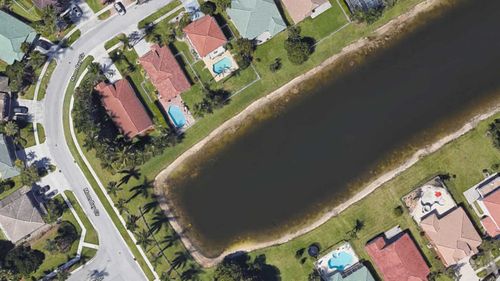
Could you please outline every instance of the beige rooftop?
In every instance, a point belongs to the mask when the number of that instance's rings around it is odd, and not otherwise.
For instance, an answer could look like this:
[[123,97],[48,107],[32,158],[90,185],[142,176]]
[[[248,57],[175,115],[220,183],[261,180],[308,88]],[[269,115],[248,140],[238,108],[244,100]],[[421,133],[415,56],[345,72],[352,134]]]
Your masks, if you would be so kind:
[[477,248],[481,243],[481,239],[475,228],[463,209],[459,207],[439,218],[435,213],[433,213],[421,221],[421,226],[435,248],[446,267],[456,264],[461,260],[478,252]]
[[307,17],[311,16],[313,10],[322,5],[328,2],[328,0],[282,0],[283,3],[291,18],[292,18],[295,24],[303,20]]

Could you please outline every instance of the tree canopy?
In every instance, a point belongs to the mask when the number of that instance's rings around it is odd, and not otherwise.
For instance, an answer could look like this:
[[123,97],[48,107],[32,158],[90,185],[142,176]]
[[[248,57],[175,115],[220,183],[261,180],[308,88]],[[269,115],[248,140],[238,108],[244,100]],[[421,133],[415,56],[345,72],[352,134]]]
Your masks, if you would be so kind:
[[29,245],[21,245],[16,247],[8,252],[5,258],[5,266],[9,269],[16,273],[20,273],[24,275],[28,275],[33,272],[37,270],[39,266],[44,262],[45,256],[41,251],[36,250],[32,250]]

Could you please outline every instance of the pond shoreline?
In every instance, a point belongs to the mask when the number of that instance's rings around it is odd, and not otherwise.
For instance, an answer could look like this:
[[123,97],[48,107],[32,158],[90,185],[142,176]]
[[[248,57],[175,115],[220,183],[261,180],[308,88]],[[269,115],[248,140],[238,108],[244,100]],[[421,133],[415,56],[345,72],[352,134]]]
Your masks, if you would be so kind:
[[[362,38],[343,48],[341,52],[334,55],[309,71],[293,79],[283,86],[269,94],[255,101],[235,116],[225,122],[202,140],[186,151],[155,177],[155,194],[159,196],[160,207],[167,213],[173,213],[167,195],[168,191],[165,184],[170,174],[183,164],[192,156],[203,150],[207,144],[221,136],[235,129],[249,117],[259,110],[281,99],[289,94],[293,94],[301,83],[313,78],[318,74],[326,70],[340,59],[365,49],[375,49],[379,47],[379,43],[390,40],[392,35],[396,35],[411,22],[417,15],[430,11],[439,4],[442,0],[427,0],[418,4],[405,13],[390,21],[376,30],[370,38]],[[209,267],[218,263],[227,255],[239,251],[251,251],[279,244],[283,244],[320,226],[331,218],[365,197],[386,182],[390,180],[414,164],[422,157],[434,152],[447,143],[459,137],[474,128],[478,122],[487,118],[500,111],[498,106],[486,113],[476,116],[468,122],[459,130],[418,151],[401,165],[381,175],[364,187],[352,197],[322,215],[311,223],[297,231],[287,233],[274,240],[261,243],[246,243],[235,245],[213,258],[205,256],[195,245],[187,235],[183,235],[185,229],[176,218],[170,221],[173,228],[181,237],[181,241],[196,261],[203,267]]]

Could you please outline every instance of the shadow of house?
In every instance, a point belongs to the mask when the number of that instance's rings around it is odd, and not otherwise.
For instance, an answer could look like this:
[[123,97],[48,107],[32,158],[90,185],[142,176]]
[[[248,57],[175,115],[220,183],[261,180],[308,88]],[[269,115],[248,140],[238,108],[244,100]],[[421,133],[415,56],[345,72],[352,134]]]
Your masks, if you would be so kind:
[[2,76],[0,76],[0,119],[4,121],[5,121],[9,118],[10,112],[10,106],[11,102],[10,95],[9,81],[8,77]]

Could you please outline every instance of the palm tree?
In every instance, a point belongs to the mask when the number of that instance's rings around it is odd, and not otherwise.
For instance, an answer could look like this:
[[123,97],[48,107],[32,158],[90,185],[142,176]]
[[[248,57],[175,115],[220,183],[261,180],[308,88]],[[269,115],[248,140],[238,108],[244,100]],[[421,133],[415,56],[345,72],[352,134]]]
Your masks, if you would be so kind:
[[160,231],[163,226],[168,226],[170,219],[163,211],[158,211],[160,212],[156,212],[154,218],[153,216],[153,221],[150,228],[151,232],[158,233],[156,232]]
[[51,253],[55,252],[57,249],[57,245],[54,239],[48,239],[45,244],[44,249]]
[[161,242],[162,244],[166,244],[164,248],[165,249],[166,249],[172,246],[177,243],[181,240],[181,236],[174,231],[173,233],[166,236],[164,238]]
[[55,33],[56,31],[57,13],[54,8],[53,5],[48,5],[42,10],[42,14],[41,18],[42,20],[41,27],[45,34],[48,35]]
[[122,198],[121,198],[116,202],[115,206],[118,210],[121,215],[124,211],[127,211],[126,200]]
[[58,271],[56,276],[56,280],[59,281],[63,281],[68,279],[70,275],[70,272],[67,270],[60,270],[62,271]]
[[137,240],[136,244],[139,245],[145,250],[147,249],[147,247],[153,243],[153,239],[152,239],[149,231],[143,230],[137,234]]
[[153,181],[150,181],[145,177],[142,184],[137,185],[131,188],[130,191],[133,192],[134,192],[130,198],[127,200],[129,201],[136,197],[140,195],[142,195],[143,198],[148,198],[150,194],[150,190],[153,186]]
[[120,36],[119,39],[119,40],[122,44],[122,51],[125,51],[126,49],[130,49],[131,47],[129,38],[125,35],[124,36]]
[[39,67],[41,65],[45,62],[46,58],[41,52],[37,51],[34,51],[30,54],[29,59],[29,63],[35,68]]
[[191,264],[188,269],[181,273],[181,275],[180,279],[183,281],[195,281],[200,280],[199,275],[203,272],[199,267],[192,264]]
[[191,258],[190,254],[186,251],[178,251],[176,252],[175,253],[175,257],[172,261],[172,267],[175,269],[182,267],[183,268]]
[[152,256],[151,263],[155,269],[161,261],[162,254],[163,253],[159,252],[157,253]]
[[157,197],[154,193],[152,196],[153,200],[145,204],[143,210],[145,211],[143,212],[148,212],[152,210],[154,211],[158,210],[159,206],[158,195]]
[[137,228],[137,222],[139,218],[138,216],[132,214],[127,217],[126,226],[126,228],[132,232],[134,232]]
[[170,272],[163,272],[160,277],[160,280],[163,281],[167,281],[171,280],[170,276]]
[[100,64],[95,62],[94,62],[89,65],[88,70],[89,72],[96,75],[100,73],[101,72],[101,68],[102,68]]
[[123,176],[120,180],[120,185],[122,184],[126,184],[128,183],[130,179],[134,178],[135,179],[140,179],[138,178],[142,175],[137,167],[130,167],[132,168],[120,170],[118,173],[123,174]]
[[15,122],[11,121],[10,121],[6,123],[4,127],[4,131],[5,135],[13,137],[17,135],[19,131],[19,127],[18,126]]
[[112,196],[116,196],[118,191],[124,190],[123,189],[118,183],[114,181],[110,181],[107,186],[107,189],[108,193],[114,195]]
[[0,8],[4,9],[8,11],[10,11],[12,7],[13,3],[13,1],[11,0],[0,0]]

